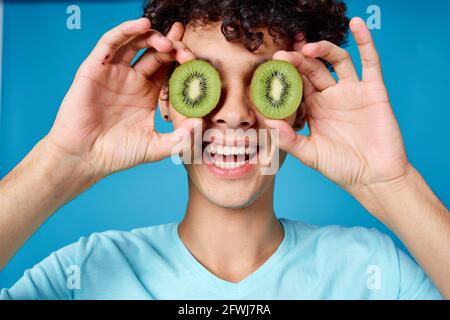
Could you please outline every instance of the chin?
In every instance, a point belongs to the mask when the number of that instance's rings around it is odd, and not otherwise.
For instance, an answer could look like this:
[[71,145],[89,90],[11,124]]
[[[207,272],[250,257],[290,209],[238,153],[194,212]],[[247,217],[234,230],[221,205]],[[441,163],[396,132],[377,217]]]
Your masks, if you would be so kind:
[[257,175],[251,175],[245,179],[229,179],[212,175],[208,168],[205,168],[206,165],[197,165],[194,170],[189,170],[189,176],[191,181],[203,197],[213,204],[222,208],[241,209],[249,207],[260,198],[262,194],[266,191],[273,181],[273,177]]
[[223,208],[236,209],[241,209],[246,208],[250,206],[255,202],[258,197],[258,194],[248,194],[248,190],[246,189],[245,194],[234,191],[229,193],[225,193],[221,192],[221,194],[208,193],[204,193],[204,195],[209,201],[215,205]]

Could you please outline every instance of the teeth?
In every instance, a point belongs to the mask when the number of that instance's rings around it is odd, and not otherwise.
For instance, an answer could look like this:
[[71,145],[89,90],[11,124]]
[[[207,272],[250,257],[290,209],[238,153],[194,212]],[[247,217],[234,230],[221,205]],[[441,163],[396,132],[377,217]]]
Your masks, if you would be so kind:
[[214,165],[220,168],[224,168],[225,163],[224,162],[216,161],[215,160]]
[[249,146],[251,147],[247,147],[245,151],[245,152],[247,155],[254,154],[256,153],[257,149],[257,147],[255,146]]
[[239,162],[229,162],[215,161],[214,164],[217,167],[224,169],[232,169],[242,167],[244,164],[245,166],[245,161]]
[[243,155],[248,154],[246,155],[252,154],[256,152],[256,147],[246,147],[248,148],[242,147],[234,147],[209,144],[207,147],[207,151],[211,153],[228,156],[229,155]]
[[[219,160],[221,156],[225,156],[228,161],[221,161],[212,159],[214,166],[223,169],[233,169],[241,167],[245,165],[246,163],[244,155],[249,155],[253,156],[257,151],[257,146],[241,147],[227,146],[219,145],[211,143],[206,147],[206,151],[210,153],[219,155]],[[234,156],[238,156],[235,160]]]
[[237,155],[235,156],[244,155],[252,155],[256,154],[257,150],[257,146],[241,147],[234,147],[218,145],[212,143],[207,146],[207,152],[225,156]]

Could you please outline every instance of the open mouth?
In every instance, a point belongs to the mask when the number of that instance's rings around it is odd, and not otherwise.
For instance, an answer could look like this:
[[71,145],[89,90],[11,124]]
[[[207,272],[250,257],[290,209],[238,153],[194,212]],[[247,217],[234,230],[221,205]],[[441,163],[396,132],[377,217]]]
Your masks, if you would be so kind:
[[258,144],[227,144],[225,145],[221,144],[204,142],[203,147],[203,153],[207,164],[211,165],[219,169],[226,170],[230,170],[242,168],[247,165],[256,164],[257,160],[257,156],[260,148]]
[[256,163],[256,155],[258,154],[259,146],[257,145],[238,146],[222,145],[214,143],[204,143],[204,153],[207,158],[208,162],[219,168],[224,169],[231,169],[238,168],[243,166],[247,163]]

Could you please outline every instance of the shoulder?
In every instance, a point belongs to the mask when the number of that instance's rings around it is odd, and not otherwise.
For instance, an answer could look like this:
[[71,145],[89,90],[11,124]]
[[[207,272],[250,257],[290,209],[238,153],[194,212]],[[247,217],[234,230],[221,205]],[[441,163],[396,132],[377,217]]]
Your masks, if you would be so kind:
[[173,228],[176,226],[176,223],[169,223],[160,225],[134,229],[129,231],[114,230],[110,230],[102,232],[96,232],[87,237],[81,237],[76,244],[71,244],[77,246],[84,251],[90,251],[92,250],[110,247],[118,247],[125,246],[129,248],[136,246],[144,245],[157,246],[160,241],[169,239],[172,235]]
[[441,298],[439,293],[421,268],[413,259],[396,247],[392,239],[387,235],[374,228],[333,226],[319,226],[306,224],[298,221],[284,220],[285,224],[290,228],[293,235],[292,249],[296,258],[302,257],[311,268],[326,276],[339,287],[346,287],[349,282],[353,284],[353,292],[357,292],[359,287],[361,295],[373,298],[404,299],[437,299]]
[[[0,299],[73,299],[86,293],[94,294],[97,289],[100,296],[104,288],[110,288],[112,280],[120,274],[123,281],[133,284],[134,274],[152,271],[153,264],[149,266],[149,261],[153,261],[156,268],[166,261],[168,255],[161,252],[171,252],[167,241],[174,224],[167,224],[128,231],[109,231],[93,234],[87,237],[81,237],[78,241],[56,251],[32,268],[26,271],[21,279],[10,289],[4,289],[0,291]],[[96,281],[93,287],[92,278]]]
[[399,262],[397,249],[390,237],[373,228],[311,225],[296,221],[286,221],[293,235],[294,240],[291,245],[292,257],[297,262],[301,261],[304,272],[313,273],[330,285],[333,289],[353,294],[355,298],[378,298],[397,299],[400,288],[399,269]]
[[342,253],[368,252],[368,250],[373,250],[385,253],[395,254],[395,246],[391,238],[387,235],[374,228],[357,227],[346,227],[337,225],[325,226],[321,226],[308,224],[298,221],[284,219],[285,223],[292,228],[297,244],[313,244],[320,247],[320,249],[333,251],[338,250]]
[[121,265],[123,261],[134,262],[139,263],[138,257],[150,258],[160,256],[160,252],[165,251],[171,244],[170,238],[175,222],[166,224],[136,229],[129,231],[112,230],[101,232],[92,233],[91,235],[80,237],[79,240],[54,252],[39,264],[40,266],[57,265],[60,269],[64,269],[68,266],[76,266],[82,269],[91,268],[99,269],[107,265]]
[[374,228],[356,227],[347,227],[335,225],[325,226],[312,225],[297,221],[289,220],[283,220],[291,231],[293,240],[292,243],[293,249],[302,252],[309,252],[314,253],[313,257],[318,262],[341,264],[348,269],[348,266],[364,268],[375,265],[382,267],[386,270],[387,266],[393,271],[398,271],[399,266],[397,249],[391,238],[387,235]]
[[164,224],[133,229],[129,231],[114,230],[110,230],[102,232],[93,233],[89,237],[85,238],[85,237],[80,238],[80,241],[84,241],[91,242],[99,244],[99,243],[111,241],[119,244],[123,243],[142,242],[140,241],[148,242],[152,242],[160,238],[164,238],[170,236],[174,226],[177,224],[175,223],[168,223]]

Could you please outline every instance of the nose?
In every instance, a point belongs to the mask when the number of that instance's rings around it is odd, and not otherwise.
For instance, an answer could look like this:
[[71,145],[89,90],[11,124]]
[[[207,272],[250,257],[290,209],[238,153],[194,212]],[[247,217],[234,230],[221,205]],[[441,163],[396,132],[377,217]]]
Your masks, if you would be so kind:
[[221,100],[219,104],[216,108],[217,111],[212,115],[211,120],[215,126],[221,129],[243,129],[245,130],[254,126],[256,119],[255,113],[251,106],[249,99],[246,95],[244,89],[243,91],[244,86],[236,86],[227,90],[223,88],[222,91]]

